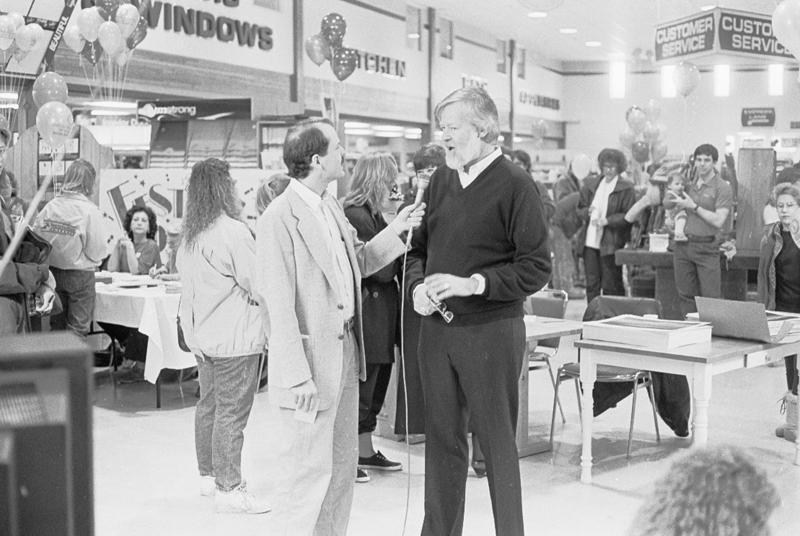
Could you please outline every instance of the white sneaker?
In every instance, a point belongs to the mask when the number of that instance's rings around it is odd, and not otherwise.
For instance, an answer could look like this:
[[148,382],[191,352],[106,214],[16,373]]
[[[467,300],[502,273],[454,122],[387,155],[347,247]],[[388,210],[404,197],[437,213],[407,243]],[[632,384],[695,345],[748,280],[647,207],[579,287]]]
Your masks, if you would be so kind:
[[201,496],[210,497],[215,495],[216,488],[215,477],[210,475],[205,475],[200,477],[200,492]]
[[244,485],[228,492],[216,490],[215,499],[215,508],[217,513],[236,513],[259,514],[265,513],[270,511],[270,507],[264,502],[259,500],[247,491]]

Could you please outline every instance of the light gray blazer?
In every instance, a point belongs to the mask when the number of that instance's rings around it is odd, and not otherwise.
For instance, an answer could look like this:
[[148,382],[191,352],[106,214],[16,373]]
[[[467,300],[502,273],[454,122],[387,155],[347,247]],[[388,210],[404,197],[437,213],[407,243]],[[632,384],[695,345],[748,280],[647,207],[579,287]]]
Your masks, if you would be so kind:
[[[328,249],[319,221],[299,195],[289,189],[276,198],[258,220],[256,231],[257,268],[256,289],[265,312],[269,351],[268,364],[270,400],[280,405],[292,406],[290,388],[313,378],[320,397],[320,409],[330,408],[339,393],[343,362],[343,307],[334,279],[334,260]],[[359,372],[361,380],[365,379],[365,363],[361,315],[361,277],[370,275],[391,262],[405,251],[405,243],[388,227],[367,243],[359,242],[355,229],[347,221],[340,203],[329,195],[324,199],[334,215],[344,240],[354,279],[356,331],[359,343]]]

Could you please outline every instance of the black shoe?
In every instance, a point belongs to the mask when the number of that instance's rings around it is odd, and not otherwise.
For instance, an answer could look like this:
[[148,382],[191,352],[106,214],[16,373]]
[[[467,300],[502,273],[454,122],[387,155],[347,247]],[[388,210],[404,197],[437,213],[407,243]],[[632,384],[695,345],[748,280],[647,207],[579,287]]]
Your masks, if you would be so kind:
[[472,468],[478,478],[486,477],[486,466],[484,460],[475,460],[473,459],[471,463]]
[[370,469],[386,471],[398,471],[402,470],[402,464],[399,462],[394,462],[387,459],[380,451],[376,451],[376,453],[369,457],[358,457],[358,467],[361,469]]
[[365,483],[370,481],[370,476],[368,472],[362,469],[358,468],[357,469],[355,481],[358,483]]

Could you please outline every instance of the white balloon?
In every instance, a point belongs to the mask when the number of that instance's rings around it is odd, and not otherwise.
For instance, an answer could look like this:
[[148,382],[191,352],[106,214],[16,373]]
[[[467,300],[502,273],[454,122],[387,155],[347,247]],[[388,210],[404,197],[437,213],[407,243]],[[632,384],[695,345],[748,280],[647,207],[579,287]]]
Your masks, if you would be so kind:
[[25,25],[25,18],[21,13],[17,12],[10,12],[6,14],[13,22],[15,26],[15,29],[19,29],[21,27]]
[[63,39],[67,46],[76,53],[80,53],[84,48],[86,41],[82,36],[76,23],[68,26],[63,35]]
[[97,7],[89,7],[80,12],[77,18],[77,24],[82,36],[88,41],[92,42],[96,40],[98,36],[98,31],[100,26],[104,21],[98,11]]
[[138,9],[131,4],[122,4],[117,9],[114,16],[114,19],[119,26],[122,33],[122,37],[126,39],[132,34],[139,20],[140,16]]
[[592,161],[585,153],[579,153],[573,157],[571,164],[572,173],[580,180],[581,180],[587,177],[591,171]]
[[44,33],[42,29],[38,24],[30,23],[18,29],[15,34],[15,40],[18,48],[23,51],[27,52],[34,48],[37,42]]
[[100,44],[106,52],[108,54],[112,56],[122,49],[124,45],[124,40],[119,26],[115,22],[109,21],[105,21],[98,27],[98,36],[97,38]]
[[0,50],[8,50],[12,45],[15,38],[16,28],[14,21],[7,15],[0,15]]

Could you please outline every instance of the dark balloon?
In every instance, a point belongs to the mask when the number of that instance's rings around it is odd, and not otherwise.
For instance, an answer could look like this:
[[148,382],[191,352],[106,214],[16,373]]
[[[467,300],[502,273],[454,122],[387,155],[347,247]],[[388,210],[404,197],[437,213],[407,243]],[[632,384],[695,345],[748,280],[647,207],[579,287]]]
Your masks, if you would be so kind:
[[[96,0],[95,4],[99,9],[100,13],[104,20],[108,20],[115,12],[118,7],[123,3],[128,3],[120,0]],[[102,12],[105,11],[105,14]]]
[[334,74],[338,80],[343,81],[353,73],[357,65],[358,59],[357,53],[354,49],[343,47],[332,50],[331,67]]
[[86,42],[86,43],[81,53],[82,56],[93,65],[96,65],[101,59],[104,53],[104,52],[101,46],[98,42]]
[[333,48],[337,48],[341,47],[343,38],[346,32],[346,21],[339,13],[329,13],[328,15],[324,16],[321,22],[321,34]]
[[635,161],[639,163],[644,163],[648,161],[649,157],[649,147],[647,143],[642,141],[636,141],[632,146],[632,155]]
[[148,29],[147,21],[144,17],[140,17],[140,18],[134,29],[128,38],[126,42],[128,49],[133,49],[146,37]]

